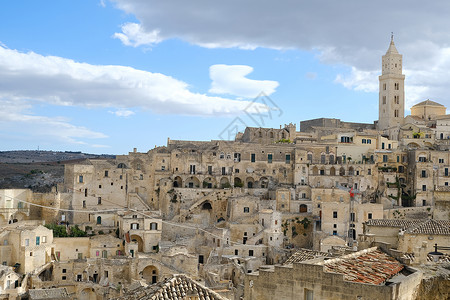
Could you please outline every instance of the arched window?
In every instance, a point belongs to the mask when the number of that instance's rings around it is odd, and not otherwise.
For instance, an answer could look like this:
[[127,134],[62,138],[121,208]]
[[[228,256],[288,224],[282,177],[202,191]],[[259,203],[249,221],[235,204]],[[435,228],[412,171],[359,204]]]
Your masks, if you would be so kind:
[[98,216],[97,219],[97,224],[101,225],[101,220],[102,222],[101,217],[102,216]]

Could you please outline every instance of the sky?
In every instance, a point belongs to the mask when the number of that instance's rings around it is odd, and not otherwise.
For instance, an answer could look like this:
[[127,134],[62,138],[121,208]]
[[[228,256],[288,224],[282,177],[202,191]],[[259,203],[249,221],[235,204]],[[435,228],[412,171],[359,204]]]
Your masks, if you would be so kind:
[[378,119],[378,77],[381,71],[381,57],[388,48],[392,31],[397,49],[403,56],[405,80],[406,116],[414,103],[429,99],[450,107],[450,2],[443,0],[427,2],[411,0],[388,1],[332,0],[305,1],[301,0],[270,1],[266,0],[228,1],[198,0],[68,0],[42,1],[2,0],[0,4],[0,151],[23,150],[83,151],[87,153],[126,154],[136,148],[140,153],[167,144],[167,140],[210,140],[231,139],[237,130],[243,131],[245,126],[278,128],[292,122],[299,128],[301,120],[324,117],[339,118],[344,121],[371,123]]

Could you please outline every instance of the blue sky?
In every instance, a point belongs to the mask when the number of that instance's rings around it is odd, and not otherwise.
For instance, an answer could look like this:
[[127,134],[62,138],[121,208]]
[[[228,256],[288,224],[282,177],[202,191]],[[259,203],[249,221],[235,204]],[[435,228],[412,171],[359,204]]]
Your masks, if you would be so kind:
[[[64,151],[69,150],[93,153],[125,154],[136,146],[142,153],[158,145],[166,145],[167,139],[206,140],[222,138],[221,132],[238,116],[249,126],[278,127],[289,122],[296,123],[298,130],[300,120],[322,117],[339,118],[346,121],[371,123],[378,118],[378,80],[381,56],[389,48],[390,32],[394,31],[397,48],[404,56],[404,72],[406,76],[406,108],[428,98],[448,106],[450,53],[448,29],[450,4],[445,1],[435,1],[424,9],[419,1],[362,3],[354,0],[336,3],[332,0],[312,1],[231,1],[222,2],[199,0],[144,1],[136,0],[22,1],[1,1],[0,15],[0,150],[38,149]],[[264,112],[277,106],[282,112],[274,111],[264,124],[255,123],[243,110],[249,113]],[[272,105],[250,104],[262,91],[272,100]]]

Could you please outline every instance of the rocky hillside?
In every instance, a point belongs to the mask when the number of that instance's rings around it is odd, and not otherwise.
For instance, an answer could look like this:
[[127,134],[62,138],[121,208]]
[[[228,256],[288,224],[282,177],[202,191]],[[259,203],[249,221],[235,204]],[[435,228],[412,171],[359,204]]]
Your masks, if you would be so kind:
[[66,152],[44,151],[5,151],[0,153],[0,189],[21,188],[29,188],[37,192],[49,192],[53,186],[63,182],[64,170],[64,164],[77,162],[89,158],[115,158],[111,155],[101,155],[87,154],[79,152]]

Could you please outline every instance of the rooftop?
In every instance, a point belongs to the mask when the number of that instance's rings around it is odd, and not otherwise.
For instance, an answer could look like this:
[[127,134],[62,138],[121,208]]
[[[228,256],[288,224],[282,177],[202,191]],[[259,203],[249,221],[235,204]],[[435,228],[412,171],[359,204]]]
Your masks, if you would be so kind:
[[428,99],[426,100],[421,102],[411,107],[424,106],[435,106],[444,107],[444,105],[438,103],[430,100]]
[[366,222],[366,226],[392,227],[396,227],[406,231],[408,233],[413,234],[446,235],[450,235],[450,221],[442,220],[424,219],[426,220],[408,219],[373,219]]
[[283,265],[286,265],[300,262],[320,257],[328,257],[332,256],[329,253],[316,251],[307,249],[300,249],[294,253],[285,261]]
[[168,300],[189,299],[189,297],[198,297],[199,300],[224,300],[226,299],[210,289],[202,285],[185,275],[174,275],[173,277],[160,283],[146,286],[140,286],[132,290],[128,290],[122,297],[117,298],[117,300],[134,299],[139,299],[143,300],[147,299],[156,300]]
[[319,263],[324,265],[324,271],[326,272],[344,274],[344,280],[359,283],[378,285],[384,284],[388,280],[399,273],[404,268],[403,265],[392,257],[374,247],[351,254]]

